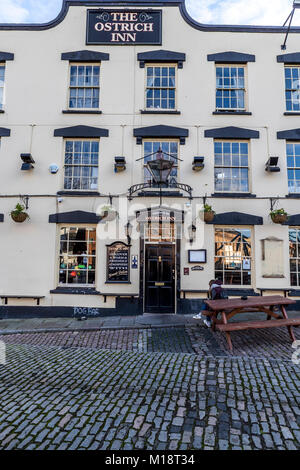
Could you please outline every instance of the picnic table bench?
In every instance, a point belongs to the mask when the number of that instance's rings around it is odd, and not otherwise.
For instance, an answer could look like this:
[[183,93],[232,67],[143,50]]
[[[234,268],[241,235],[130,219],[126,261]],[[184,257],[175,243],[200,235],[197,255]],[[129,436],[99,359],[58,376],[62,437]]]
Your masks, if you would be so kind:
[[[210,300],[204,300],[208,306],[209,310],[201,313],[211,317],[213,331],[219,330],[225,333],[230,352],[233,348],[230,333],[233,331],[239,331],[249,329],[256,329],[286,326],[293,343],[296,339],[292,327],[300,325],[300,318],[289,319],[284,305],[289,305],[295,303],[295,301],[281,296],[264,296],[244,299],[232,299]],[[228,323],[228,320],[241,313],[259,312],[266,313],[267,317],[266,320],[237,322]],[[282,313],[275,313],[275,307],[279,308]]]

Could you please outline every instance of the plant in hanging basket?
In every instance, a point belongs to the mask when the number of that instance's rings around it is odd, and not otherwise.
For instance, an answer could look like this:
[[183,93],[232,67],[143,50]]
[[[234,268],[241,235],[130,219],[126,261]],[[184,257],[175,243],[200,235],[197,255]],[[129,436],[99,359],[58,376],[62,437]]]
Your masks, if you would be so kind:
[[15,209],[10,212],[10,215],[13,220],[18,223],[21,223],[25,221],[29,216],[24,210],[25,208],[26,207],[18,203],[15,208]]
[[283,209],[277,209],[279,210],[274,210],[270,212],[270,215],[273,222],[277,224],[282,224],[287,221],[288,217],[288,216],[287,212]]
[[207,223],[212,221],[215,215],[215,211],[213,211],[211,206],[207,204],[204,204],[203,215],[204,213],[204,221]]
[[100,214],[101,220],[104,219],[107,221],[111,221],[115,219],[117,215],[117,211],[111,206],[104,206],[101,208],[101,212]]

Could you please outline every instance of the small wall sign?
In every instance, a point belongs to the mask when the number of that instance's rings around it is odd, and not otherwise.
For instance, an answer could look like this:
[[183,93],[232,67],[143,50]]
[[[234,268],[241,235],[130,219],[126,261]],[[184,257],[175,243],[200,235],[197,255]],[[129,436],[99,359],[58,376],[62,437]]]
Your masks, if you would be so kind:
[[186,267],[184,269],[184,275],[189,275],[189,269],[190,268]]
[[199,265],[200,266],[194,266],[190,269],[193,271],[203,271],[204,269],[204,267]]
[[126,9],[108,10],[99,9],[97,10],[87,10],[87,23],[86,44],[103,44],[120,45],[124,44],[129,45],[146,44],[161,45],[162,29],[162,10],[124,10]]
[[138,255],[132,255],[131,258],[131,268],[133,269],[137,269],[138,267]]

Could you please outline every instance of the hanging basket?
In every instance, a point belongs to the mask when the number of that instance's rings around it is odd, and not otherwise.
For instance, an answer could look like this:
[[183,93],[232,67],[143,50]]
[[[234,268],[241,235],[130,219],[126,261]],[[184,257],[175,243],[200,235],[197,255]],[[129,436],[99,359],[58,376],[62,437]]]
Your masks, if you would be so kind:
[[282,224],[286,222],[288,218],[287,214],[271,214],[271,218],[273,222],[273,223],[278,224]]
[[113,210],[111,211],[103,211],[101,214],[101,220],[109,221],[113,221],[116,217],[117,213],[118,212]]
[[204,220],[206,223],[210,223],[214,219],[215,213],[214,211],[205,211],[204,214]]
[[10,214],[13,221],[18,223],[22,223],[29,217],[27,213],[25,212],[21,212],[19,213],[12,213]]

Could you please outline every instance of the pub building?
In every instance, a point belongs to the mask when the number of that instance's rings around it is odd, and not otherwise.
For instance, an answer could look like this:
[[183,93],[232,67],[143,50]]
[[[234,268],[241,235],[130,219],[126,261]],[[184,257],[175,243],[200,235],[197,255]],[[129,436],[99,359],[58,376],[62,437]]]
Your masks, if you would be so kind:
[[207,294],[209,279],[221,279],[229,297],[280,294],[300,301],[300,96],[300,28],[292,27],[284,47],[286,27],[204,25],[190,17],[183,0],[65,1],[57,18],[46,24],[0,24],[0,31],[0,238],[0,318],[35,316],[93,316],[162,313],[185,314],[198,312]]

